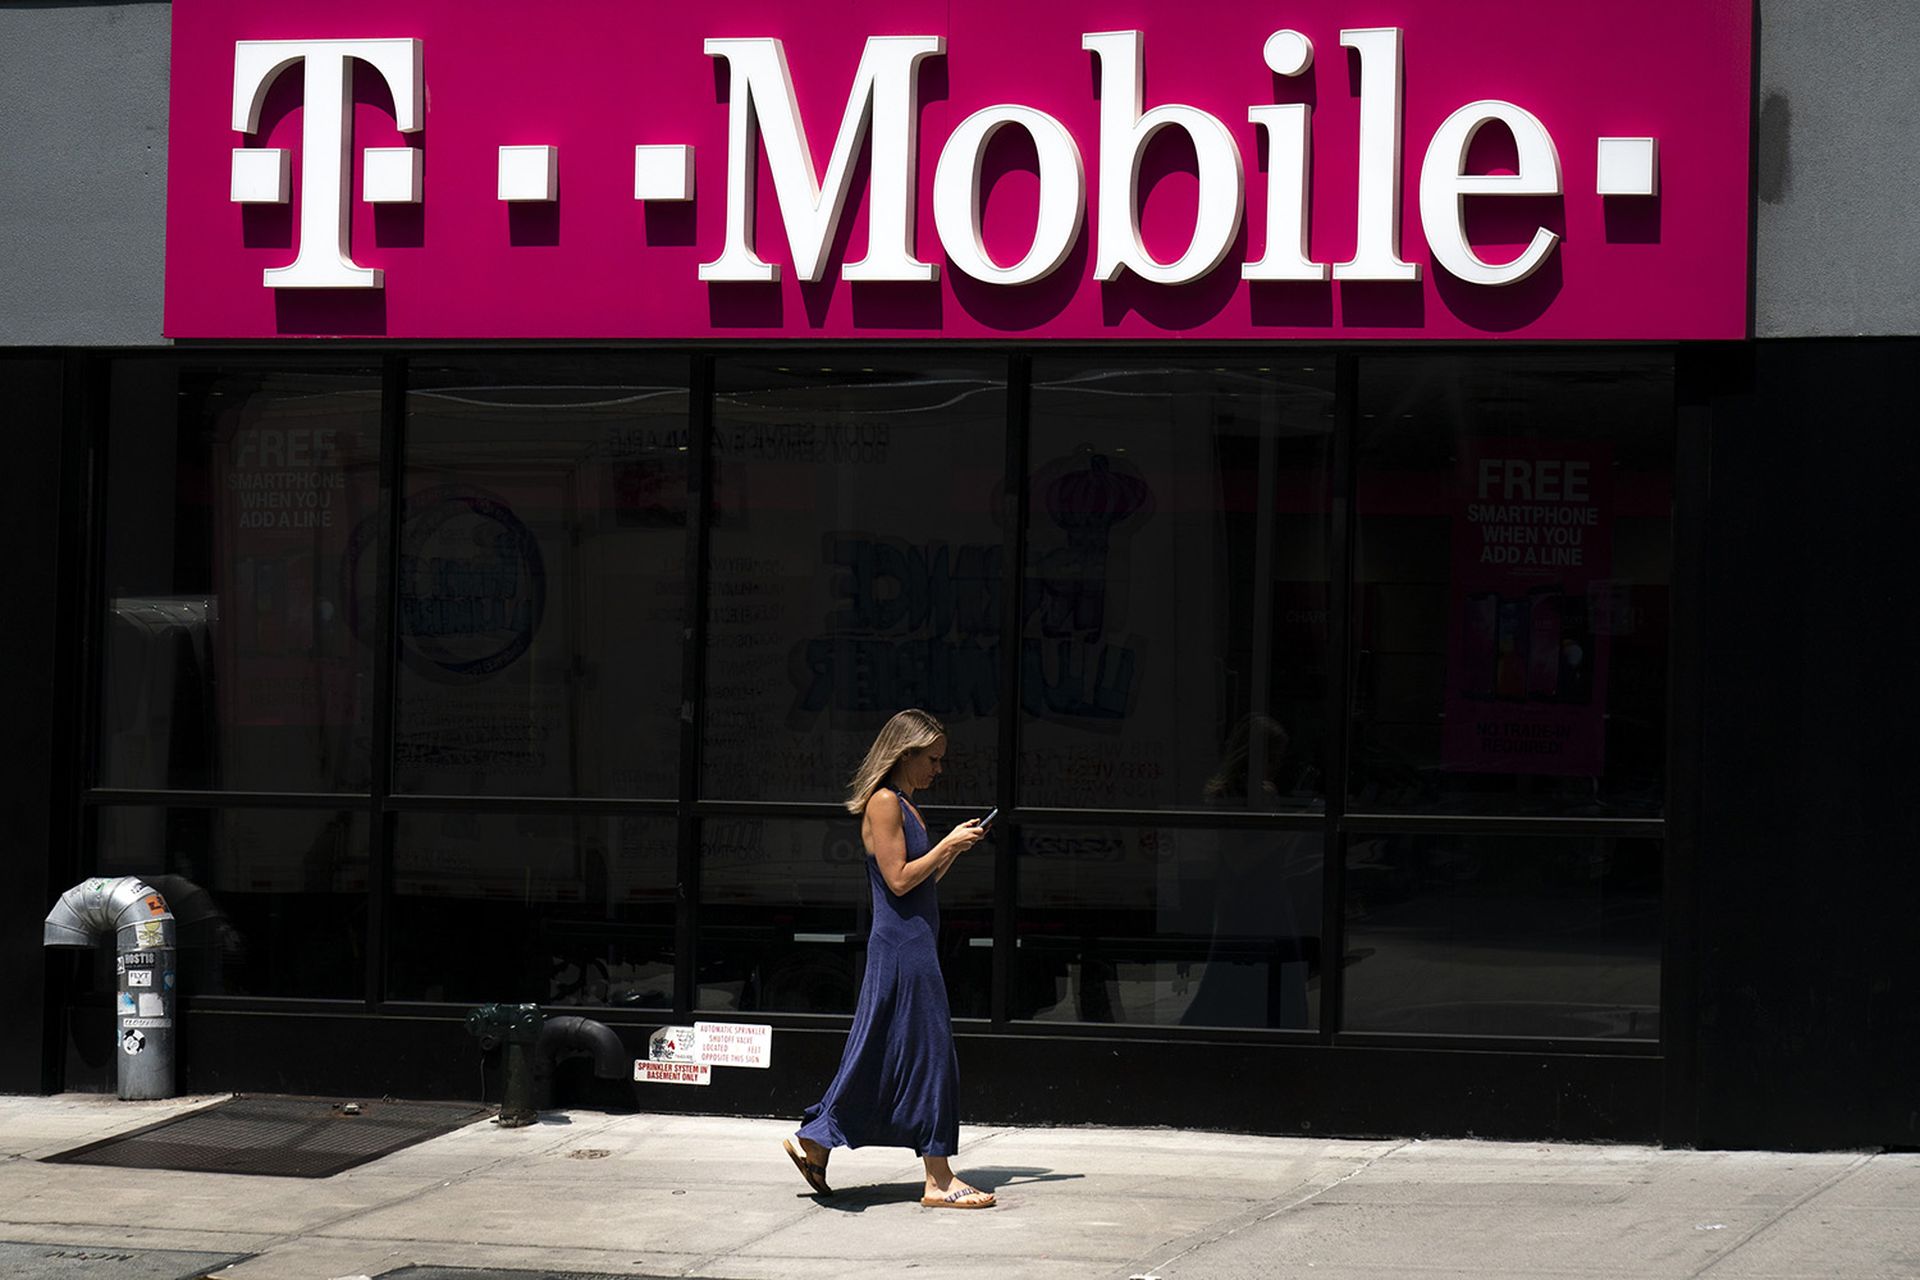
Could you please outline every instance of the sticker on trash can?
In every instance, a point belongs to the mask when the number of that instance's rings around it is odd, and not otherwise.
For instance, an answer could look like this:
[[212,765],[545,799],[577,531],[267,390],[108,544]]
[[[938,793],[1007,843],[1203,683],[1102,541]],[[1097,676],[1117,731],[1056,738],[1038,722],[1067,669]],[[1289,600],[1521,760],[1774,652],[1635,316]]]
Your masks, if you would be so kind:
[[128,1030],[121,1038],[121,1047],[123,1052],[130,1056],[136,1055],[142,1052],[146,1045],[146,1035],[140,1030]]
[[706,1064],[671,1062],[656,1062],[638,1058],[634,1065],[634,1082],[670,1083],[688,1085],[709,1085],[711,1081],[711,1067]]
[[694,1060],[711,1065],[760,1068],[770,1068],[771,1025],[696,1021],[694,1025]]
[[153,969],[131,969],[126,972],[127,984],[130,988],[141,987],[151,987],[153,983]]
[[694,1028],[690,1026],[670,1026],[659,1029],[650,1035],[648,1045],[648,1060],[656,1062],[694,1062]]

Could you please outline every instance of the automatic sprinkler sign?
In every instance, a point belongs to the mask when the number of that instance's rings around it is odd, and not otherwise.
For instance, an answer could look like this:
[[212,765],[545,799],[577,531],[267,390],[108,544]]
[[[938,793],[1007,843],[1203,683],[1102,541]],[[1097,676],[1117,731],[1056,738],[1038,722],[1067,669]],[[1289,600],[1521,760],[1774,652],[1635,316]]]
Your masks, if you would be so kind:
[[[1013,101],[968,104],[921,92],[928,68],[948,62],[946,35],[796,35],[792,62],[785,40],[769,36],[701,37],[713,100],[596,107],[544,106],[522,125],[497,104],[472,105],[485,50],[450,36],[403,38],[232,41],[228,200],[242,206],[294,205],[285,249],[257,236],[258,286],[270,291],[381,291],[410,271],[440,282],[453,258],[508,290],[521,278],[515,255],[569,268],[591,261],[553,248],[617,259],[675,293],[650,299],[651,324],[682,324],[692,305],[718,316],[730,290],[778,283],[913,286],[964,277],[968,306],[997,291],[1015,302],[1063,270],[1100,284],[1175,290],[1228,276],[1254,286],[1415,285],[1430,278],[1495,295],[1535,276],[1572,242],[1577,203],[1583,228],[1607,212],[1607,235],[1634,226],[1622,243],[1661,243],[1661,143],[1646,126],[1676,109],[1560,100],[1583,91],[1535,76],[1522,83],[1528,102],[1427,88],[1418,134],[1408,137],[1407,73],[1422,38],[1442,50],[1424,83],[1467,86],[1455,30],[1337,26],[1333,59],[1306,32],[1285,26],[1251,42],[1219,37],[1220,83],[1193,85],[1190,70],[1154,80],[1206,103],[1149,100],[1149,37],[1141,30],[1080,30],[1077,43],[1094,74],[1082,99],[1060,79],[1033,94],[1049,108]],[[194,221],[179,220],[207,239],[169,266],[177,310],[186,314],[194,268],[240,250],[238,223]],[[1142,222],[1167,139],[1190,163],[1192,211]],[[424,204],[439,211],[411,241],[385,242],[355,211]],[[1020,213],[989,222],[986,207],[1009,145],[1024,155]],[[354,146],[354,126],[386,128],[355,95],[376,77],[404,146]],[[494,203],[545,219],[483,242],[470,239]],[[827,41],[861,49],[851,81],[809,70]],[[1224,107],[1229,81],[1266,85],[1274,100]],[[448,118],[427,129],[431,67],[458,88],[441,88]],[[683,60],[692,40],[663,28],[648,56]],[[1403,253],[1402,222],[1416,218],[1425,254]],[[656,238],[646,228],[679,209],[681,233]],[[786,254],[763,245],[762,226],[777,217]],[[1688,163],[1690,184],[1722,187],[1721,175]],[[1573,59],[1568,34],[1527,33]],[[297,134],[277,126],[297,85]],[[665,74],[625,82],[666,96]],[[845,243],[850,222],[864,224],[864,253]],[[811,92],[804,118],[793,68],[801,67]],[[707,217],[692,217],[698,167]],[[547,275],[548,291],[593,284]],[[1315,112],[1339,108],[1338,125],[1315,124]],[[1337,184],[1316,201],[1316,172]],[[1055,60],[1052,41],[1023,57]],[[1619,94],[1619,80],[1583,92]]]
[[667,1026],[650,1035],[648,1058],[635,1061],[635,1081],[709,1085],[713,1066],[769,1068],[771,1059],[771,1025],[716,1022],[697,1022],[689,1026]]

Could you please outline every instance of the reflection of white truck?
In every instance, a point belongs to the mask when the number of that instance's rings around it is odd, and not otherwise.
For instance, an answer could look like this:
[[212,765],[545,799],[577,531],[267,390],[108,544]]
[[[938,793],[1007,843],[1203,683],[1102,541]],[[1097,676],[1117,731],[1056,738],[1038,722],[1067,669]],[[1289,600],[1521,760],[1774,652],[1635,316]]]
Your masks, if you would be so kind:
[[[116,787],[167,788],[177,738],[183,751],[210,749],[212,728],[204,722],[212,703],[212,628],[217,619],[217,602],[206,595],[125,597],[109,601],[105,641],[105,721],[101,727],[101,778]],[[180,709],[192,709],[192,715],[178,715]]]
[[[233,785],[235,770],[223,767],[222,755],[245,751],[252,766],[272,757],[267,744],[256,740],[236,744],[231,726],[216,719],[218,599],[206,595],[121,597],[108,602],[100,777],[110,786],[157,789]],[[208,889],[218,892],[365,892],[366,843],[337,812],[237,809],[214,813],[204,838],[213,848],[169,848],[170,809],[157,805],[114,808],[109,855],[122,867],[154,875],[189,864]],[[304,739],[285,749],[308,750]]]

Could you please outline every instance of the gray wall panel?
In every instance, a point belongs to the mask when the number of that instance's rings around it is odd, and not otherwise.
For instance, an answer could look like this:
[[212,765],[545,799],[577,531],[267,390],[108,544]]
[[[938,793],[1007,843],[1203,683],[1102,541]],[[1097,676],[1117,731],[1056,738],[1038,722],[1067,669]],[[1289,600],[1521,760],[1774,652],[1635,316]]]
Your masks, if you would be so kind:
[[1920,91],[1920,2],[1900,0],[1761,0],[1758,136],[1756,334],[1763,337],[1920,334]]
[[0,5],[0,217],[0,346],[154,344],[161,342],[170,11],[168,4],[22,6]]

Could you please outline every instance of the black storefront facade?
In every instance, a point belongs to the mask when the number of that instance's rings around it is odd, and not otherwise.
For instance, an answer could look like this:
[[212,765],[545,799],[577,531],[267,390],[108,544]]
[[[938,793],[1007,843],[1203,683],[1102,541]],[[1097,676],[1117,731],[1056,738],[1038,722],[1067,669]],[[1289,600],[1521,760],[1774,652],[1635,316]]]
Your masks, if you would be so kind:
[[66,343],[5,354],[17,458],[6,479],[23,621],[12,633],[14,889],[7,929],[5,1089],[111,1089],[111,966],[38,949],[38,920],[62,888],[91,875],[169,876],[185,926],[180,973],[181,1088],[469,1098],[488,1087],[463,1017],[478,1002],[527,1000],[608,1022],[639,1056],[652,1030],[701,1018],[772,1023],[773,1068],[716,1070],[707,1089],[561,1082],[586,1104],[793,1115],[832,1072],[858,986],[865,921],[856,829],[836,799],[867,738],[895,707],[925,705],[950,725],[950,767],[925,808],[934,827],[1000,807],[995,836],[943,883],[943,950],[970,1121],[1179,1125],[1287,1134],[1440,1134],[1798,1147],[1911,1145],[1920,1002],[1908,933],[1909,602],[1898,573],[1911,539],[1910,337],[1697,341],[868,341]]

